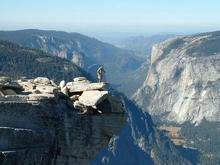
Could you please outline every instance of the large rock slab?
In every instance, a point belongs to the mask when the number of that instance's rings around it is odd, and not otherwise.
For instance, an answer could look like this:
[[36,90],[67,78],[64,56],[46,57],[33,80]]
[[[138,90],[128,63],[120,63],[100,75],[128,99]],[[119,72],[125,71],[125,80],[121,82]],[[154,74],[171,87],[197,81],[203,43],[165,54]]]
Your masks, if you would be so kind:
[[62,80],[59,85],[59,86],[61,89],[65,87],[66,83],[65,80]]
[[85,77],[77,77],[72,80],[75,82],[87,80]]
[[2,94],[7,95],[16,95],[16,92],[12,89],[6,89],[1,91],[4,93]]
[[44,77],[38,77],[34,79],[34,83],[37,84],[42,84],[46,85],[51,84],[50,80],[48,78]]
[[75,109],[77,109],[83,112],[87,112],[88,109],[85,105],[78,101],[75,101],[73,105]]
[[8,77],[0,77],[0,83],[1,95],[16,95],[16,94],[21,92],[23,90],[22,86],[20,86],[17,82],[13,81]]
[[80,97],[79,98],[79,102],[86,106],[95,106],[99,103],[103,101],[103,100],[107,98],[109,92],[107,91],[101,91],[96,90],[92,91],[84,91]]
[[29,95],[28,96],[28,101],[37,101],[48,100],[56,98],[55,97],[55,95],[53,94],[31,94]]
[[50,85],[40,85],[36,87],[36,90],[41,91],[39,92],[44,93],[53,94],[58,92],[58,88]]
[[80,95],[74,95],[69,98],[73,101],[73,102],[78,100]]
[[0,96],[4,96],[4,94],[0,89]]
[[16,82],[9,82],[5,84],[4,87],[7,88],[13,88],[15,90],[22,90],[23,88]]
[[23,88],[25,93],[26,92],[33,93],[37,93],[54,94],[58,92],[58,86],[52,81],[47,78],[41,77],[39,77],[35,79],[25,80],[19,80],[17,81]]
[[0,77],[0,85],[3,85],[11,81],[12,80],[8,77]]
[[18,81],[19,85],[21,85],[23,88],[25,92],[29,92],[34,90],[36,88],[36,84],[32,81],[34,80],[18,80],[17,83]]
[[0,96],[0,100],[1,104],[2,102],[7,103],[25,103],[28,98],[28,96],[24,95],[9,95],[5,96]]
[[71,86],[76,86],[81,84],[82,86],[82,84],[85,85],[92,83],[86,80],[84,81],[85,80],[78,82],[67,82],[66,85],[69,89]]
[[81,92],[85,91],[98,90],[105,90],[107,88],[107,84],[102,82],[100,83],[72,83],[72,86],[67,86],[69,90],[70,93]]
[[66,86],[60,89],[61,93],[62,93],[67,96],[68,96],[68,88]]

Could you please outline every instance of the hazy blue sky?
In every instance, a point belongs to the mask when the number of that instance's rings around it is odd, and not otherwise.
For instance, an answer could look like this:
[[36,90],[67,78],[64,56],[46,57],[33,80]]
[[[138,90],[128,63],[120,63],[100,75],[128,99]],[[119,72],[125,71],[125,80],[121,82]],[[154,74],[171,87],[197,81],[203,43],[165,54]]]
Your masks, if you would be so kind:
[[122,32],[173,32],[208,31],[220,29],[220,0],[0,0],[0,30],[5,29],[39,28],[42,29],[52,29],[83,32]]

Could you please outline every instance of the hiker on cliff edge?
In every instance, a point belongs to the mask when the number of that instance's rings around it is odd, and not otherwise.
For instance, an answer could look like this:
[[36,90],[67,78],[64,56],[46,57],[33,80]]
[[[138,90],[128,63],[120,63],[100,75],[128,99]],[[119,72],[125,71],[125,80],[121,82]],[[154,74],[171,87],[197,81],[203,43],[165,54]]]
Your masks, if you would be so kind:
[[97,76],[99,84],[101,82],[102,82],[103,77],[103,73],[105,73],[105,70],[104,70],[102,65],[101,64],[97,71]]

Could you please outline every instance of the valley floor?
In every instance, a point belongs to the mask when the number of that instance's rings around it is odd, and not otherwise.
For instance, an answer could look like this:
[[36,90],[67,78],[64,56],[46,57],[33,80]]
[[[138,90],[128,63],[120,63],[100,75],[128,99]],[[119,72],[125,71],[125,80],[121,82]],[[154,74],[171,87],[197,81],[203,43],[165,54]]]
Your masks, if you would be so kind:
[[[181,125],[171,124],[162,124],[159,128],[167,133],[167,134],[171,139],[177,146],[183,146],[184,148],[188,148],[194,150],[198,150],[200,154],[199,154],[198,158],[195,163],[195,164],[204,165],[215,165],[220,164],[220,138],[219,140],[220,134],[220,122],[213,122],[203,121],[199,126],[195,126],[189,123],[185,123]],[[192,158],[197,156],[195,155],[190,155],[192,156]]]

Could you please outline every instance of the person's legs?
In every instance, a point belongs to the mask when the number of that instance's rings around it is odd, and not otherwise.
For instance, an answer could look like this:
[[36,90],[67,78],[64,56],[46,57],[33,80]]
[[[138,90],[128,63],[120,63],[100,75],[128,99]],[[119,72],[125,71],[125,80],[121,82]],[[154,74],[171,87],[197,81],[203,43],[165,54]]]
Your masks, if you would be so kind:
[[100,82],[102,82],[102,75],[100,75]]
[[101,81],[101,76],[99,74],[97,76],[99,84]]

